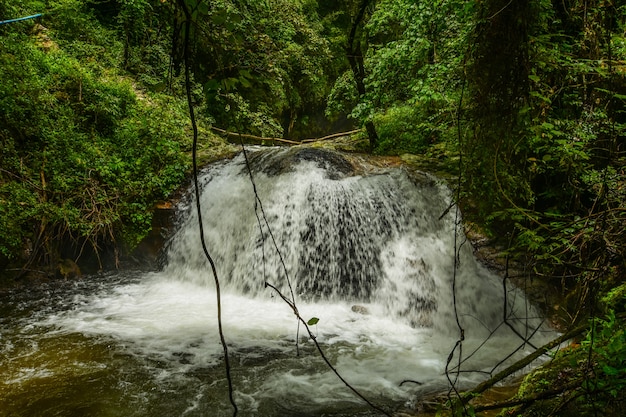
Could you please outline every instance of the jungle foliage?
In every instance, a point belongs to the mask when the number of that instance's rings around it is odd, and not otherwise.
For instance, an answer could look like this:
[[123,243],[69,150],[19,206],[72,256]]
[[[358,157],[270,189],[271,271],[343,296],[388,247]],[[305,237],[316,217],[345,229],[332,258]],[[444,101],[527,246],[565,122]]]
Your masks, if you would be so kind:
[[[563,327],[588,321],[590,330],[571,360],[586,360],[587,372],[563,374],[562,405],[553,405],[560,412],[585,400],[585,410],[620,409],[626,371],[623,352],[626,200],[626,5],[615,0],[441,1],[391,0],[87,0],[0,0],[0,20],[43,12],[40,19],[0,26],[0,267],[15,261],[24,265],[55,264],[59,258],[73,257],[90,247],[96,253],[120,243],[133,247],[149,230],[154,202],[167,197],[181,182],[188,167],[189,138],[182,92],[184,16],[177,4],[182,1],[193,14],[191,62],[194,85],[193,99],[203,124],[256,135],[295,138],[314,137],[352,127],[366,127],[370,141],[361,147],[380,154],[415,153],[434,161],[458,177],[458,200],[467,219],[481,225],[531,275],[559,289],[564,296],[561,314]],[[61,248],[73,247],[72,254],[61,254]],[[575,377],[584,382],[571,389]]]
[[[128,4],[123,7],[108,22],[96,5],[80,1],[61,0],[46,2],[0,2],[0,16],[23,16],[46,10],[44,16],[34,21],[27,21],[0,26],[0,134],[0,259],[34,269],[50,267],[53,271],[61,258],[79,259],[82,254],[98,255],[119,245],[133,248],[150,229],[153,205],[180,185],[189,163],[185,150],[190,146],[185,132],[186,118],[184,102],[170,95],[158,94],[147,90],[155,79],[167,80],[168,50],[157,52],[148,38],[139,42],[132,33],[127,33],[124,18]],[[157,30],[153,28],[142,35],[149,38]],[[157,57],[151,65],[150,58],[156,52]],[[141,75],[134,78],[132,70]]]
[[[583,381],[576,389],[564,389],[556,409],[571,410],[584,402],[589,413],[623,407],[620,397],[626,376],[623,353],[615,350],[623,337],[624,317],[615,314],[624,310],[623,288],[626,262],[625,204],[626,62],[625,49],[626,7],[618,2],[590,1],[548,2],[516,2],[508,7],[505,1],[492,1],[480,11],[473,37],[474,47],[468,61],[469,125],[472,130],[464,140],[466,202],[491,223],[493,229],[510,235],[512,256],[521,252],[533,273],[559,286],[567,296],[564,308],[569,324],[592,319],[592,326],[585,343],[580,345],[580,355],[587,358],[585,371],[575,376]],[[608,293],[622,296],[604,297]]]
[[[300,0],[244,1],[221,0],[210,2],[191,2],[189,8],[194,14],[192,63],[195,80],[204,86],[207,109],[216,125],[228,130],[257,134],[263,136],[296,138],[327,132],[323,119],[324,103],[345,55],[341,51],[341,31],[332,24],[336,21],[333,9],[322,10],[315,1]],[[182,35],[175,38],[174,51],[175,65],[180,68],[183,52]]]

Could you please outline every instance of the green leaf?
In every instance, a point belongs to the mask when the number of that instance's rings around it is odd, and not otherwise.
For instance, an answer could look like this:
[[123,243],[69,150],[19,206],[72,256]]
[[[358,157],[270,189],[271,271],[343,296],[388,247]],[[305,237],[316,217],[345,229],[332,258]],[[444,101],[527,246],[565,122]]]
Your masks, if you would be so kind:
[[198,5],[198,12],[202,15],[208,15],[209,11],[209,4],[204,2],[200,2]]
[[309,319],[307,323],[309,326],[316,325],[319,321],[320,320],[316,317],[312,317],[314,318]]
[[208,81],[207,81],[204,86],[206,92],[215,92],[219,90],[220,85],[219,81],[215,80],[216,79],[212,79]]

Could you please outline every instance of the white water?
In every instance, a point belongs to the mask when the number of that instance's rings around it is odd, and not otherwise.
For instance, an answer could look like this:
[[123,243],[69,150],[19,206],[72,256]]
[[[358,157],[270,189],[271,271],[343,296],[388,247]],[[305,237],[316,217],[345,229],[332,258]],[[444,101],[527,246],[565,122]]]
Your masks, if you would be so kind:
[[[255,183],[269,223],[295,291],[297,307],[305,320],[316,316],[320,322],[311,328],[342,376],[371,400],[404,403],[422,394],[447,388],[444,365],[459,335],[452,302],[452,282],[454,274],[454,209],[440,219],[450,202],[450,191],[429,176],[412,179],[404,170],[396,169],[349,177],[332,162],[316,162],[317,155],[297,158],[292,169],[278,175],[265,167],[286,163],[271,153],[255,158]],[[290,308],[264,284],[266,280],[291,298],[286,276],[266,227],[259,232],[253,190],[241,156],[230,162],[212,167],[203,176],[202,208],[208,247],[215,260],[223,288],[222,311],[224,331],[233,360],[235,396],[244,415],[284,415],[325,410],[346,410],[349,403],[362,404],[325,366],[300,327],[300,357],[296,357],[297,322]],[[55,326],[57,334],[79,334],[113,340],[121,351],[160,364],[150,366],[154,380],[197,387],[173,413],[177,415],[205,415],[210,408],[212,415],[229,414],[222,372],[222,350],[217,333],[215,292],[212,275],[201,250],[194,205],[187,202],[178,231],[168,246],[167,263],[162,271],[140,275],[130,282],[92,294],[75,296],[72,309],[51,315],[42,324]],[[465,333],[463,370],[489,371],[522,343],[502,324],[503,302],[501,280],[476,262],[468,242],[462,247],[457,275],[457,313]],[[535,315],[517,291],[508,293],[510,307],[518,316]],[[467,386],[487,377],[482,372],[462,373],[460,386]],[[514,323],[521,334],[529,334],[522,320]],[[403,380],[419,381],[422,385],[407,383],[400,385]],[[208,393],[205,384],[216,389]],[[469,355],[481,344],[477,354]],[[274,407],[283,411],[266,411]]]

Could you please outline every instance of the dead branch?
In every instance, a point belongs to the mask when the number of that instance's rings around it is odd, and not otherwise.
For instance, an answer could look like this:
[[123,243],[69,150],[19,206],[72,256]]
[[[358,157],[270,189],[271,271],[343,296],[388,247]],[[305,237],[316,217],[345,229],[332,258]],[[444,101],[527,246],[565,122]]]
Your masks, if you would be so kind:
[[325,136],[320,138],[316,138],[306,139],[302,140],[301,143],[310,143],[327,140],[343,136],[349,136],[360,132],[364,129],[356,129],[349,131],[345,132],[341,132]]
[[297,145],[306,143],[310,143],[327,140],[338,137],[344,136],[348,136],[362,131],[362,129],[358,129],[350,131],[337,133],[329,135],[319,138],[315,138],[305,139],[301,141],[297,141],[288,139],[271,137],[263,137],[249,134],[245,134],[234,132],[232,132],[212,126],[210,128],[214,131],[226,136],[249,139],[259,141],[271,141],[284,143],[292,145]]

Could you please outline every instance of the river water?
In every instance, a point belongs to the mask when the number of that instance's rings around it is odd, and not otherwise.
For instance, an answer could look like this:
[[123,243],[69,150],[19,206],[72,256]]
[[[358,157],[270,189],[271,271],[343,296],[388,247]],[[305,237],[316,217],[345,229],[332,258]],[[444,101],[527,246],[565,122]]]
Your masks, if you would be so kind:
[[[250,150],[250,165],[261,204],[255,198],[243,155],[207,168],[201,173],[203,218],[208,247],[216,263],[222,287],[223,329],[230,353],[234,388],[240,416],[360,416],[379,415],[348,389],[324,363],[288,305],[266,283],[272,284],[296,304],[303,319],[318,318],[311,328],[329,360],[354,388],[389,412],[411,407],[425,395],[448,390],[445,363],[458,338],[457,318],[466,332],[461,358],[455,355],[451,367],[461,362],[457,383],[460,389],[484,380],[513,351],[512,361],[530,350],[502,321],[505,313],[516,330],[539,344],[552,335],[546,328],[535,332],[541,320],[519,291],[510,288],[505,301],[501,279],[476,262],[468,242],[461,247],[455,275],[455,218],[449,190],[434,177],[397,168],[380,169],[362,164],[356,169],[340,154],[310,149]],[[126,271],[82,278],[4,295],[0,311],[0,416],[232,416],[216,319],[216,294],[209,266],[202,252],[193,200],[191,196],[180,204],[176,231],[165,249],[163,266],[154,271]],[[456,276],[456,316],[451,287]],[[459,234],[457,245],[465,239]]]

